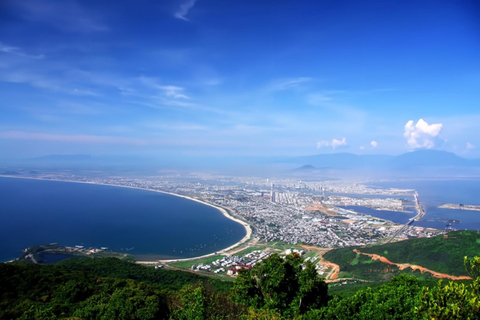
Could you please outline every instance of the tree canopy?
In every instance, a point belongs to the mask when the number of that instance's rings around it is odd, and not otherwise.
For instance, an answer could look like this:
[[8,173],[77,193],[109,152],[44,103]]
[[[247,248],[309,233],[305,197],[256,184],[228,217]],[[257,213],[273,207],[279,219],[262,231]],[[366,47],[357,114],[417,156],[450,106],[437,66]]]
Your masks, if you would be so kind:
[[480,257],[464,258],[465,269],[473,280],[445,283],[441,280],[429,287],[411,275],[403,274],[373,288],[361,289],[350,295],[329,297],[326,283],[318,274],[313,264],[305,261],[298,255],[281,256],[273,255],[251,269],[240,270],[230,292],[226,292],[214,282],[198,281],[201,277],[187,273],[163,271],[131,264],[113,259],[80,259],[55,265],[11,264],[0,264],[0,319],[55,319],[73,317],[82,319],[285,319],[480,319]]
[[241,269],[232,289],[234,301],[245,304],[251,307],[259,309],[260,308],[273,310],[281,313],[286,316],[292,316],[301,314],[314,308],[318,308],[326,304],[327,300],[328,287],[324,281],[318,274],[314,266],[311,262],[304,262],[300,255],[292,254],[284,258],[275,254],[256,265],[251,269]]

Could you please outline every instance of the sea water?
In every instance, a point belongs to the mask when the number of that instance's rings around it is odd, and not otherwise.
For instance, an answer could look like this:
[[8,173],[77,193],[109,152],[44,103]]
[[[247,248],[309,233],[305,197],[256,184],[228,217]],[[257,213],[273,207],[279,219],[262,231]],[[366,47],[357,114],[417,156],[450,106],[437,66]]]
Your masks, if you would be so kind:
[[[416,221],[413,225],[443,229],[451,222],[453,228],[461,230],[465,229],[474,230],[480,230],[480,211],[474,211],[438,208],[439,205],[447,203],[459,204],[480,205],[480,180],[474,179],[469,180],[418,180],[377,182],[368,184],[370,187],[381,188],[385,188],[414,189],[418,192],[420,201],[426,210],[426,214],[422,221]],[[368,210],[367,213],[365,208],[358,211],[400,223],[405,223],[416,214],[405,214],[394,212],[379,212],[375,210]]]
[[22,249],[34,245],[53,243],[69,246],[82,245],[86,247],[108,247],[109,250],[134,254],[138,260],[155,259],[184,258],[208,254],[225,248],[241,240],[246,234],[245,228],[240,224],[225,217],[218,209],[187,199],[167,194],[137,189],[90,184],[14,178],[0,178],[0,261],[5,261],[19,257]]

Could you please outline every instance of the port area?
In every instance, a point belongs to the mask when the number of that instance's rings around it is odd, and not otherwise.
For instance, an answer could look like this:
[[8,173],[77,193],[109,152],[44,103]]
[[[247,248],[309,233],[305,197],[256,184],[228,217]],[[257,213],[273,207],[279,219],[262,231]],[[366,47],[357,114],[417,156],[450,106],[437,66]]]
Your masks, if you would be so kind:
[[426,212],[424,208],[419,199],[418,193],[416,191],[414,194],[415,207],[417,212],[416,216],[408,220],[409,221],[396,232],[394,234],[387,242],[388,243],[392,242],[397,237],[406,231],[411,224],[415,221],[419,221],[420,220],[425,216]]
[[476,211],[480,211],[480,205],[474,205],[456,204],[441,204],[443,205],[439,205],[438,208],[451,209],[461,210]]

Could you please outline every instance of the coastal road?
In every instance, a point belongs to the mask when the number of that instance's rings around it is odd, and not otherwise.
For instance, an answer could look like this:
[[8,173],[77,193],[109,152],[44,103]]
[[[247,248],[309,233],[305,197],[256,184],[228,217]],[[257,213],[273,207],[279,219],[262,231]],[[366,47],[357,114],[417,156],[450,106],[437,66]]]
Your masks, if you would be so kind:
[[415,190],[414,196],[415,200],[415,205],[417,213],[417,215],[409,220],[406,224],[395,233],[390,240],[385,243],[389,243],[391,242],[398,236],[404,232],[414,221],[418,221],[424,217],[426,213],[424,208],[420,202],[419,199],[418,194]]

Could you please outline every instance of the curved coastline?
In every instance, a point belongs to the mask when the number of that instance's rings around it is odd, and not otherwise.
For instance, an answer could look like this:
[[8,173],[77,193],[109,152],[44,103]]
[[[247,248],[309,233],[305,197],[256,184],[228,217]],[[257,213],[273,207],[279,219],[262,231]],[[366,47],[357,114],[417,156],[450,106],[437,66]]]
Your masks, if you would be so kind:
[[155,192],[172,195],[173,196],[179,197],[200,203],[214,208],[221,212],[225,217],[242,225],[246,231],[246,235],[241,240],[226,248],[212,253],[200,256],[188,258],[184,258],[165,260],[143,261],[135,261],[139,264],[156,264],[160,262],[164,263],[169,262],[187,261],[192,260],[200,259],[224,253],[244,243],[249,240],[252,234],[252,230],[249,224],[229,214],[226,208],[191,197],[187,196],[164,191],[149,189],[145,188],[128,186],[113,184],[100,183],[84,181],[49,179],[30,177],[22,177],[14,176],[0,175],[0,177],[5,178],[24,179],[48,181],[53,181],[77,183],[118,187],[134,189]]

